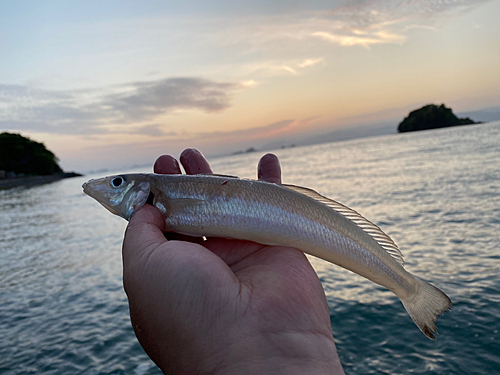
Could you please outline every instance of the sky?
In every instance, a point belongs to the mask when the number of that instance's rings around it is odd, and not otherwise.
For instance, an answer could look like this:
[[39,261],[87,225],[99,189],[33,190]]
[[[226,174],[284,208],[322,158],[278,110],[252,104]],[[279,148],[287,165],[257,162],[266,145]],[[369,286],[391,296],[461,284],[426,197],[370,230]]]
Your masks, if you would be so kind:
[[43,143],[58,156],[62,169],[82,171],[152,163],[160,154],[178,155],[185,147],[197,147],[207,155],[224,155],[252,146],[261,149],[334,139],[336,134],[359,135],[393,131],[409,111],[430,103],[444,103],[457,113],[477,111],[500,106],[500,0],[448,0],[260,1],[220,0],[175,2],[154,0],[20,1],[0,2],[0,131],[17,132]]

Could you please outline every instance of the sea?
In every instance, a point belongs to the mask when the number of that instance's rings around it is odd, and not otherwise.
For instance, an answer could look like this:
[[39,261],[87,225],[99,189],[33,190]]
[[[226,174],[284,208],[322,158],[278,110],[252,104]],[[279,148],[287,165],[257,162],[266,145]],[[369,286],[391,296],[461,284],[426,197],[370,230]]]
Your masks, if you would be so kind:
[[[284,182],[309,187],[354,209],[378,225],[396,241],[404,255],[407,269],[445,291],[452,299],[454,308],[439,318],[437,341],[428,340],[412,322],[398,299],[389,291],[344,269],[315,258],[310,259],[323,285],[329,304],[331,324],[341,361],[347,374],[500,374],[500,122],[483,124],[350,140],[274,151],[281,161]],[[122,374],[149,375],[161,373],[138,343],[130,323],[127,300],[122,283],[121,245],[126,222],[110,214],[96,202],[82,193],[81,184],[96,174],[40,186],[0,191],[0,373],[4,375],[21,374]],[[256,152],[210,160],[214,172],[255,179],[257,162],[263,153]]]

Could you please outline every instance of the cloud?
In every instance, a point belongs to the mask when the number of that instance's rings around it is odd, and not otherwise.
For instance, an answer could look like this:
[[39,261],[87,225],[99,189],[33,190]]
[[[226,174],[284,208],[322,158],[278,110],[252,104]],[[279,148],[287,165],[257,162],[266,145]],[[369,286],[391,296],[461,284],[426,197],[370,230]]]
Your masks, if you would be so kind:
[[180,109],[195,109],[210,112],[222,111],[230,106],[230,93],[241,87],[241,85],[232,83],[220,83],[198,78],[172,78],[154,82],[139,82],[125,86],[126,92],[106,96],[101,103],[102,112],[111,114],[122,121],[134,121],[151,119],[158,115]]
[[324,63],[324,58],[319,58],[315,59],[306,59],[297,65],[301,68],[304,68],[309,67],[322,63]]
[[[26,130],[62,134],[77,134],[128,133],[135,128],[124,129],[123,125],[136,124],[151,120],[160,115],[180,110],[197,110],[210,113],[219,112],[230,107],[232,95],[235,91],[252,86],[253,82],[236,83],[226,82],[216,82],[200,78],[170,78],[155,81],[137,82],[100,89],[73,91],[65,91],[35,90],[25,86],[13,85],[0,85],[0,125],[4,128],[12,130]],[[137,131],[142,134],[158,135],[161,130],[157,125],[148,125],[142,128],[136,127]]]
[[[408,39],[408,30],[418,28],[436,30],[448,19],[463,15],[492,0],[355,0],[338,2],[326,10],[299,11],[286,14],[252,17],[242,19],[230,26],[231,32],[226,29],[218,35],[219,42],[226,46],[231,44],[245,50],[244,53],[249,54],[255,53],[261,55],[264,50],[276,55],[293,54],[298,52],[318,50],[314,40],[328,43],[343,47],[361,46],[367,48],[376,45],[390,44],[403,45]],[[288,63],[276,66],[277,67],[294,67]],[[216,37],[212,33],[211,39],[212,43]],[[281,73],[286,71],[281,68]]]
[[7,84],[0,84],[0,106],[4,106],[8,103],[14,103],[20,100],[30,100],[36,97],[38,101],[51,100],[57,99],[58,100],[67,100],[72,97],[68,93],[55,91],[34,89],[27,86]]
[[290,128],[296,121],[291,119],[287,119],[259,127],[227,131],[221,131],[191,134],[190,133],[189,138],[207,140],[212,139],[232,141],[237,141],[243,139],[251,139],[267,137],[284,131]]
[[272,61],[254,63],[245,65],[239,68],[242,70],[242,74],[246,76],[263,76],[267,77],[289,75],[298,75],[297,69],[292,67],[294,64],[289,61],[280,61],[270,60]]
[[[179,152],[188,145],[201,148],[215,154],[222,154],[237,150],[242,145],[251,145],[253,142],[260,143],[264,140],[269,140],[295,129],[299,126],[303,126],[308,120],[300,120],[287,119],[258,127],[225,131],[201,132],[188,132],[176,133],[174,137],[148,140],[133,140],[127,143],[121,143],[101,145],[94,145],[85,149],[84,154],[92,154],[93,158],[98,157],[100,161],[110,159],[115,160],[115,155],[121,154],[120,158],[123,165],[141,163],[152,159],[168,150],[171,154]],[[127,150],[125,155],[123,155],[123,150]]]
[[159,124],[150,124],[148,125],[141,126],[139,127],[134,129],[130,129],[128,133],[134,134],[149,135],[147,136],[154,137],[174,137],[178,136],[179,133],[176,131],[171,131],[167,132],[163,130],[161,125]]
[[311,36],[345,47],[360,46],[368,48],[372,45],[383,44],[403,44],[407,41],[406,31],[417,28],[436,30],[436,25],[444,19],[464,14],[491,0],[417,0],[413,1],[399,0],[358,0],[350,2],[346,5],[335,7],[322,14],[318,15],[317,31],[311,32]]
[[[274,60],[245,65],[242,69],[242,75],[263,75],[267,77],[289,75],[301,75],[305,69],[324,62],[325,58],[308,58],[300,60],[296,59],[278,61]],[[251,81],[253,86],[256,82]]]
[[415,0],[411,1],[403,0],[359,0],[350,2],[346,5],[336,7],[329,10],[330,16],[339,20],[345,21],[351,25],[363,28],[382,24],[388,22],[416,19],[422,20],[426,23],[435,21],[437,18],[463,14],[471,11],[475,9],[479,6],[493,0]]
[[[229,143],[240,141],[243,139],[246,140],[260,139],[270,137],[290,130],[303,122],[291,119],[286,119],[266,125],[249,128],[224,131],[188,132],[190,131],[176,132],[164,132],[158,129],[163,137],[175,138],[175,140],[181,143],[196,141],[196,142]],[[153,132],[155,134],[157,125],[153,124],[154,125],[148,125],[146,129],[141,128],[141,132],[144,130]],[[164,141],[161,139],[160,143]]]
[[371,36],[349,35],[342,35],[334,34],[327,32],[316,32],[311,34],[312,36],[321,38],[321,39],[338,44],[342,46],[352,46],[359,45],[363,46],[367,48],[371,45],[376,44],[399,43],[404,43],[407,39],[401,35],[391,34],[381,31],[376,33],[371,34]]
[[279,67],[276,68],[279,70],[281,69],[290,73],[294,75],[297,75],[298,74],[297,71],[289,66],[285,65],[283,65]]

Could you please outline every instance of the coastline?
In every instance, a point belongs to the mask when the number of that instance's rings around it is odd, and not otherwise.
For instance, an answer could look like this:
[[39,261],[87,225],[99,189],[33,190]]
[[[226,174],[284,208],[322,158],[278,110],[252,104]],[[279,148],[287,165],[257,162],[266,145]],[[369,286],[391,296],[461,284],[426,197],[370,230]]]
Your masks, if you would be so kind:
[[81,176],[83,175],[73,172],[65,172],[61,173],[57,173],[52,175],[41,176],[19,177],[12,178],[0,179],[0,190],[10,189],[17,187],[28,187],[40,185],[49,183],[63,179],[68,178]]

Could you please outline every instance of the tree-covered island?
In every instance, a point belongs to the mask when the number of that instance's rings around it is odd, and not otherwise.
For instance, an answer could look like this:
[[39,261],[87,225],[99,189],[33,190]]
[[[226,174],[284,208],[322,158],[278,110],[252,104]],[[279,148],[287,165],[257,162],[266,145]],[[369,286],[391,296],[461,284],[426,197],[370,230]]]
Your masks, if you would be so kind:
[[21,185],[34,185],[53,181],[64,178],[78,176],[79,174],[72,172],[64,172],[58,164],[58,160],[54,153],[47,149],[44,144],[35,141],[16,133],[1,132],[0,135],[0,188],[8,188]]
[[452,112],[451,108],[447,108],[444,104],[438,106],[434,104],[430,104],[413,111],[398,125],[398,132],[406,132],[424,130],[463,125],[475,124],[479,123],[467,118],[459,118]]

